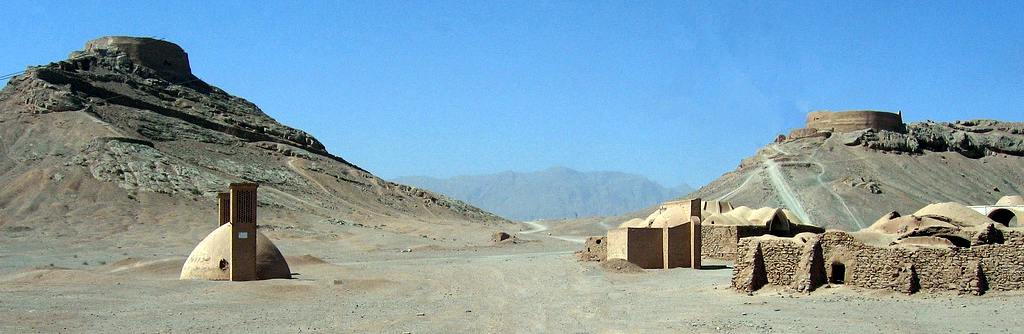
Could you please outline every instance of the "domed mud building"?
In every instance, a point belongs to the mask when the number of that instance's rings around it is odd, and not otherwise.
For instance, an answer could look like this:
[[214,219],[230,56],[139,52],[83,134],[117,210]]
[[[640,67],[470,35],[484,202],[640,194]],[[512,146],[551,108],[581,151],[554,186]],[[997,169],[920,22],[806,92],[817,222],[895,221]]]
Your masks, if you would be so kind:
[[218,195],[220,226],[204,238],[190,254],[181,271],[180,279],[231,281],[243,281],[282,278],[291,278],[290,268],[282,254],[270,239],[257,231],[256,217],[258,185],[253,183],[232,183],[229,193],[222,193]]

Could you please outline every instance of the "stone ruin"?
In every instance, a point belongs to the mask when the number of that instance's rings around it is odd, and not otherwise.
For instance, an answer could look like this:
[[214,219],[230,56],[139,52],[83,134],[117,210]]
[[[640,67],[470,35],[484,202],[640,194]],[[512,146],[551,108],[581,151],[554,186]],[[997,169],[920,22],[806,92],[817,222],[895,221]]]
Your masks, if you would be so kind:
[[602,262],[607,259],[607,237],[601,236],[593,236],[587,238],[584,243],[584,248],[574,253],[579,261],[589,261]]
[[829,137],[835,132],[844,133],[867,129],[873,129],[877,131],[887,131],[899,133],[906,133],[906,126],[903,122],[901,114],[887,112],[867,110],[852,110],[848,111],[813,111],[807,114],[805,127],[791,130],[788,135],[777,137],[776,142],[813,137]]
[[116,55],[116,62],[123,67],[133,64],[142,67],[136,67],[132,70],[139,70],[143,69],[153,71],[156,76],[171,82],[179,82],[197,79],[192,73],[187,53],[179,46],[173,43],[157,39],[140,37],[120,36],[105,36],[88,41],[83,51],[75,51],[68,57],[73,59],[90,54],[107,54]]
[[257,183],[231,183],[230,192],[218,194],[218,227],[201,241],[190,254],[181,271],[180,279],[231,281],[244,281],[283,278],[291,278],[290,268],[278,248],[265,236],[257,231]]
[[802,233],[790,238],[767,236],[743,238],[737,246],[741,256],[736,260],[731,285],[739,291],[751,293],[765,286],[774,286],[808,292],[824,285],[839,284],[860,288],[896,291],[910,294],[922,291],[949,291],[965,294],[979,295],[991,290],[1016,290],[1024,288],[1024,228],[1005,225],[958,203],[931,204],[907,217],[894,212],[887,214],[869,227],[857,232],[830,230],[823,233]]
[[801,233],[810,232],[817,233],[824,232],[823,228],[802,223],[792,213],[785,209],[775,208],[767,208],[751,209],[743,206],[722,212],[712,213],[702,218],[702,238],[704,242],[701,251],[701,255],[706,258],[726,260],[735,260],[738,254],[737,247],[740,239],[747,237],[770,235],[784,237],[790,237]]

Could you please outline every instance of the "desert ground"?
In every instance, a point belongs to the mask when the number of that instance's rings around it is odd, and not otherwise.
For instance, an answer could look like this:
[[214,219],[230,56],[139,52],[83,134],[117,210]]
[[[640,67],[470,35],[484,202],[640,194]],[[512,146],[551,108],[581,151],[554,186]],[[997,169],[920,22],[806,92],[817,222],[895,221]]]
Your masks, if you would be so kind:
[[[993,292],[978,297],[923,292],[912,296],[831,286],[806,295],[767,288],[749,296],[730,289],[731,263],[705,261],[706,270],[679,269],[624,273],[592,263],[577,262],[572,253],[579,248],[581,235],[562,235],[545,221],[525,224],[515,233],[521,242],[492,244],[483,230],[467,232],[469,241],[450,242],[422,241],[384,230],[362,229],[339,241],[292,237],[285,233],[266,232],[287,256],[295,279],[242,282],[182,281],[177,277],[191,247],[175,241],[162,248],[158,239],[127,243],[108,238],[78,242],[23,237],[9,230],[0,235],[0,333],[54,332],[248,332],[487,333],[491,332],[624,333],[678,332],[718,333],[869,332],[929,333],[1014,332],[1024,321],[1013,315],[1024,303],[1024,292]],[[409,245],[405,249],[380,245]]]

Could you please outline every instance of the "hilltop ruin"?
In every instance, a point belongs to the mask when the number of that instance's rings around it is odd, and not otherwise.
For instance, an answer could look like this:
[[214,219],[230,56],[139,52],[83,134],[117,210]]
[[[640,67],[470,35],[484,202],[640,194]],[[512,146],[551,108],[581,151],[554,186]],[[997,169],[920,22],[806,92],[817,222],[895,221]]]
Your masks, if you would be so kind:
[[901,133],[906,133],[906,126],[903,122],[901,113],[896,113],[868,110],[851,110],[847,111],[811,111],[806,117],[805,127],[791,130],[789,134],[785,136],[780,135],[778,141],[782,141],[813,137],[829,137],[835,132],[844,133],[868,129]]

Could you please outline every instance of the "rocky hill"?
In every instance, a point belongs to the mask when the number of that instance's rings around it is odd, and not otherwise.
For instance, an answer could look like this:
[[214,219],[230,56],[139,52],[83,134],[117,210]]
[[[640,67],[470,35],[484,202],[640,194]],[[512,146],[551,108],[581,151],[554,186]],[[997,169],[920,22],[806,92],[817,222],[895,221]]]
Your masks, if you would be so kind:
[[104,238],[114,234],[162,233],[192,244],[215,224],[215,196],[231,182],[256,182],[261,185],[259,199],[262,228],[283,230],[304,237],[323,237],[343,232],[325,230],[331,225],[373,226],[396,233],[435,234],[437,226],[498,226],[510,222],[464,203],[418,189],[385,181],[331,153],[313,136],[275,121],[253,104],[202,81],[191,73],[187,54],[175,44],[147,38],[107,37],[88,42],[83,50],[72,53],[68,59],[30,68],[10,80],[0,93],[0,197],[0,224],[5,230],[38,235]]
[[929,203],[953,201],[969,204],[993,204],[1000,196],[1024,194],[1024,127],[1024,123],[987,120],[973,120],[948,123],[932,121],[908,124],[898,131],[866,129],[851,131],[812,131],[812,135],[783,136],[776,142],[758,150],[754,155],[743,160],[736,170],[725,174],[688,196],[731,201],[736,205],[786,207],[806,221],[825,227],[855,230],[868,226],[885,213],[894,210],[903,213],[913,212]]
[[603,216],[638,210],[693,190],[685,185],[675,188],[666,188],[642,176],[617,172],[582,172],[562,167],[556,167],[536,172],[507,172],[483,175],[461,176],[443,179],[427,177],[408,177],[398,178],[393,181],[438,192],[482,208],[511,219],[523,220]]

